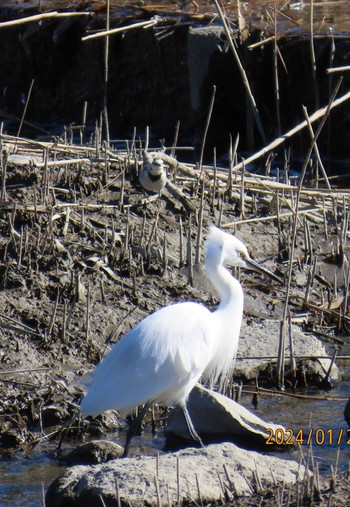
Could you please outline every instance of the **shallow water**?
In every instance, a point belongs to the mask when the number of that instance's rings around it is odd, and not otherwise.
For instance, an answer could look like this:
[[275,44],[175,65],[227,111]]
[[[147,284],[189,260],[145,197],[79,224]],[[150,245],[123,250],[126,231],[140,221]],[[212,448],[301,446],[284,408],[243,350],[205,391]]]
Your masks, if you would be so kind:
[[[350,434],[346,434],[347,426],[343,414],[346,401],[304,400],[284,396],[274,397],[260,397],[258,407],[253,409],[251,395],[243,395],[241,401],[244,406],[265,420],[281,424],[292,429],[295,435],[301,429],[306,442],[309,436],[309,420],[314,431],[311,437],[314,461],[318,462],[320,473],[327,476],[330,472],[330,465],[334,466],[339,450],[339,469],[343,472],[347,470],[350,459]],[[25,457],[23,453],[7,454],[0,455],[0,507],[36,507],[42,504],[42,495],[52,481],[64,471],[65,467],[52,456],[57,444],[48,442],[44,442],[36,447],[29,457]],[[133,453],[138,454],[146,453],[153,454],[160,450],[164,441],[161,435],[153,437],[149,432],[133,441]],[[333,391],[321,391],[309,388],[304,394],[333,397],[348,397],[350,392],[350,371],[348,367],[345,371],[345,378]],[[282,458],[300,460],[300,451],[296,449],[286,453],[277,452],[272,453]],[[304,442],[301,449],[306,460],[311,446]],[[337,440],[342,430],[343,436],[338,446]],[[142,443],[142,448],[134,446]],[[110,434],[107,438],[115,438]],[[316,429],[318,442],[316,443]],[[330,443],[331,436],[334,442]]]
[[64,471],[65,467],[61,466],[56,460],[50,457],[50,453],[56,444],[41,444],[33,451],[29,457],[25,457],[23,453],[8,454],[8,453],[0,455],[0,505],[3,507],[7,506],[20,507],[37,507],[44,504],[42,503],[43,495],[51,482]]
[[[350,458],[350,435],[347,431],[348,427],[343,414],[346,401],[308,400],[281,396],[273,398],[264,397],[259,400],[259,404],[256,410],[252,409],[251,398],[244,396],[241,402],[244,406],[266,421],[282,424],[286,428],[291,428],[295,437],[298,433],[305,440],[300,449],[306,460],[311,446],[315,462],[318,462],[320,473],[327,476],[330,472],[330,466],[335,464],[339,451],[339,468],[341,472],[347,471]],[[348,397],[350,393],[350,375],[348,370],[346,379],[331,391],[323,391],[312,389],[301,392],[305,394],[328,397]],[[298,460],[300,456],[300,451],[296,449],[287,454],[278,453],[277,456]]]

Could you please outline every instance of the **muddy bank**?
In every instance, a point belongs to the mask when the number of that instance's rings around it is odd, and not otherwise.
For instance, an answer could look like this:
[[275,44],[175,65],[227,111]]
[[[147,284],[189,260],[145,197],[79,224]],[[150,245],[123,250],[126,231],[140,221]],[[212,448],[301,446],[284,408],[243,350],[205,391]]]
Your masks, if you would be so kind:
[[[242,184],[239,173],[227,189],[227,170],[217,170],[215,189],[210,167],[205,169],[207,181],[201,206],[201,187],[195,170],[187,165],[187,175],[178,173],[174,181],[196,212],[191,219],[181,200],[166,191],[156,202],[147,198],[135,179],[141,164],[124,151],[110,153],[106,162],[102,147],[44,144],[2,136],[3,152],[7,154],[6,175],[1,204],[1,332],[0,341],[2,408],[1,442],[4,447],[35,446],[43,427],[67,420],[78,403],[81,391],[77,384],[81,376],[100,360],[109,345],[150,312],[175,301],[194,300],[214,309],[218,301],[199,266],[203,257],[203,238],[211,222],[233,231],[246,242],[254,258],[283,277],[286,273],[291,229],[290,197],[295,191],[291,185],[271,183],[267,178],[245,178],[246,195],[243,203],[240,190]],[[348,329],[347,304],[345,291],[347,244],[341,241],[341,225],[346,214],[346,195],[329,193],[308,187],[301,200],[302,207],[310,206],[297,233],[296,263],[293,272],[291,306],[292,318],[305,330],[311,331],[327,343],[330,356]],[[253,273],[246,272],[239,275],[246,295],[247,324],[262,318],[281,318],[285,294],[283,289],[270,285]],[[87,430],[98,435],[109,423],[102,419],[92,423],[83,422],[74,429],[78,435]],[[270,367],[258,375],[258,382],[263,385],[276,385],[275,355]],[[305,377],[296,369],[288,379],[288,384],[302,388]],[[13,152],[31,157],[32,162],[18,164],[18,158],[10,159]],[[273,333],[276,344],[279,340],[278,325]],[[173,180],[174,174],[169,166],[168,177]],[[276,204],[281,217],[276,219]],[[199,226],[199,209],[203,227]],[[269,348],[263,355],[271,355]],[[189,250],[193,262],[189,263]]]

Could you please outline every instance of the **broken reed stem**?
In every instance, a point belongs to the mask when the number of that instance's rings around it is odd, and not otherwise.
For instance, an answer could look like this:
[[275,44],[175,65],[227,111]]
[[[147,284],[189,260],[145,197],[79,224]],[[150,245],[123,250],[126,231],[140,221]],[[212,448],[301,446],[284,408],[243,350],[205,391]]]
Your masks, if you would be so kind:
[[183,245],[183,225],[181,215],[179,218],[179,266],[180,270],[182,268],[184,264]]
[[[104,37],[129,30],[142,27],[145,28],[149,28],[154,26],[158,24],[158,19],[152,19],[154,20],[136,23],[126,26],[108,30],[89,35],[85,36],[80,39],[83,41],[85,41],[97,38]],[[0,27],[1,29],[1,25],[0,23]]]
[[218,199],[219,211],[218,228],[222,228],[223,227],[222,224],[223,208],[224,202],[224,196],[222,193],[220,198],[220,200],[218,196]]
[[311,55],[312,73],[313,82],[314,86],[315,104],[316,108],[318,107],[319,103],[318,84],[316,74],[316,61],[314,45],[314,8],[313,10],[314,5],[314,1],[310,0],[310,51]]
[[279,137],[281,134],[281,129],[280,106],[279,82],[278,73],[278,47],[277,16],[277,6],[275,2],[274,7],[274,49],[273,54],[274,76],[274,83],[275,105],[276,111],[277,127],[277,131]]
[[250,86],[248,78],[240,60],[239,56],[237,51],[228,25],[225,17],[219,4],[218,0],[214,0],[217,9],[225,32],[228,40],[229,45],[233,54],[243,81],[247,94],[249,101],[255,120],[258,129],[263,142],[266,145],[267,141],[257,106],[253,95]]
[[51,12],[27,17],[19,19],[3,22],[0,23],[0,29],[3,28],[21,24],[29,23],[34,21],[40,21],[47,18],[60,17],[83,16],[90,16],[94,13],[90,12],[69,12],[61,13],[54,11]]
[[233,183],[233,168],[236,160],[238,144],[239,142],[239,133],[238,133],[233,147],[232,144],[232,137],[230,133],[229,140],[230,138],[229,151],[229,174],[227,180],[227,189],[229,192],[229,196],[230,200],[232,200],[233,194],[233,184],[238,182],[237,181],[237,171],[236,174],[235,180]]
[[119,486],[117,476],[115,479],[115,489],[116,493],[117,507],[121,507],[121,501],[119,491]]
[[58,288],[54,306],[50,321],[46,334],[46,338],[48,341],[51,337],[56,316],[57,312],[58,305],[60,294],[60,292]]
[[283,316],[280,322],[279,346],[278,348],[277,371],[278,387],[282,389],[284,386],[284,382],[285,360],[285,355],[286,333],[286,315]]
[[[302,186],[307,168],[315,145],[323,127],[329,115],[333,102],[342,82],[342,78],[340,78],[333,92],[329,103],[310,145],[301,172],[296,198],[292,233],[289,257],[289,265],[287,281],[287,285],[283,311],[282,322],[286,323],[288,312],[289,300],[291,288],[291,284],[296,237],[298,220],[298,212]],[[281,370],[283,362],[282,355],[284,356],[285,351],[284,347],[285,343],[284,326],[285,325],[281,324],[280,337],[279,354],[278,385],[283,386],[284,379],[283,378],[284,374]]]
[[86,126],[87,112],[87,108],[88,102],[86,101],[84,101],[83,106],[82,119],[82,123],[80,131],[80,144],[83,145],[84,137],[84,133]]
[[179,458],[177,455],[176,460],[176,477],[177,495],[177,506],[179,507],[181,506],[180,491],[180,469]]
[[5,151],[1,150],[0,156],[1,168],[0,166],[1,172],[1,183],[0,196],[1,200],[5,201],[7,197],[6,188],[6,181],[7,165],[8,155]]
[[339,67],[334,67],[326,69],[326,73],[331,74],[329,73],[343,72],[350,71],[350,66],[341,66]]
[[167,268],[167,243],[166,232],[164,229],[163,242],[163,276],[165,275]]
[[214,201],[216,193],[217,185],[217,166],[216,151],[216,147],[214,147],[213,152],[213,164],[214,174],[212,188],[211,203],[211,207],[213,210],[214,206]]
[[[203,503],[201,494],[199,482],[198,475],[196,472],[195,476],[197,491],[198,499],[200,507],[203,507]],[[170,505],[169,503],[169,507],[171,507]]]
[[204,181],[202,181],[201,189],[200,208],[199,206],[198,217],[197,237],[196,244],[195,265],[199,265],[200,263],[200,255],[202,239],[203,214],[204,190]]
[[[330,185],[326,171],[322,162],[317,143],[315,143],[314,150],[320,167],[328,189],[331,189],[331,185]],[[305,107],[306,106],[302,106],[304,114],[306,118],[311,139],[312,140],[314,136],[314,132],[308,116],[306,113],[307,111]]]
[[86,318],[86,342],[89,342],[90,321],[90,284],[88,281],[87,290],[87,299]]
[[[106,138],[107,148],[109,148],[110,144],[109,128],[108,113],[107,101],[108,95],[108,90],[109,68],[109,36],[105,36],[104,53],[104,108],[103,108],[105,124],[106,134]],[[110,22],[110,0],[107,0],[106,9],[106,32],[110,31],[109,30]]]
[[225,474],[230,490],[230,491],[234,496],[235,498],[237,495],[237,491],[234,484],[231,479],[228,472],[227,465],[225,464],[223,464],[223,467]]
[[170,155],[171,157],[175,157],[177,144],[178,140],[179,133],[180,127],[180,120],[178,120],[176,124],[175,130],[173,143],[172,146]]
[[156,493],[157,503],[157,507],[162,507],[162,504],[160,496],[159,480],[157,476],[157,474],[154,478]]
[[216,92],[216,87],[214,84],[212,88],[212,93],[209,107],[208,114],[204,131],[202,142],[200,157],[199,162],[199,168],[200,174],[202,177],[202,167],[204,152],[206,140],[212,114],[214,104]]
[[192,217],[190,214],[189,219],[188,229],[187,246],[187,258],[188,278],[188,282],[192,287],[193,283],[193,271],[192,250],[191,231],[191,227]]
[[17,137],[19,137],[21,132],[24,121],[25,115],[27,110],[31,95],[32,90],[34,83],[34,79],[32,79],[29,89],[26,101],[22,115],[19,127],[17,133]]
[[244,179],[245,172],[245,168],[243,164],[241,179],[240,199],[240,219],[241,221],[244,220],[245,216],[245,177]]

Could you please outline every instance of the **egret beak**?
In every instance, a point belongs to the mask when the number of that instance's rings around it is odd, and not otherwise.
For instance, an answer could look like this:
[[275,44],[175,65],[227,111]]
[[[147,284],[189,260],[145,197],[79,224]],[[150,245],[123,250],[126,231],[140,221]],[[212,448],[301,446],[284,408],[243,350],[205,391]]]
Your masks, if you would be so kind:
[[257,263],[257,262],[250,258],[246,258],[245,261],[248,269],[250,269],[258,272],[267,276],[276,281],[280,284],[282,285],[284,284],[283,280],[266,268],[263,267]]

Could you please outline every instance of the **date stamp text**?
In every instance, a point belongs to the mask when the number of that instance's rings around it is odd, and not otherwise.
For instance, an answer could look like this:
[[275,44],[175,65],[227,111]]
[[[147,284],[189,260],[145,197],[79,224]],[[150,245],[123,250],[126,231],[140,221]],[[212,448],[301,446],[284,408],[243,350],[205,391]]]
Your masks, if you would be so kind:
[[302,445],[308,445],[312,444],[321,445],[340,445],[345,442],[347,446],[350,445],[350,428],[345,430],[342,428],[335,430],[331,428],[327,429],[319,428],[315,428],[299,429],[296,431],[290,428],[282,429],[284,428],[271,429],[273,428],[267,428],[268,437],[266,441],[266,445],[293,445],[294,443],[298,443]]

